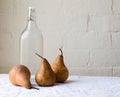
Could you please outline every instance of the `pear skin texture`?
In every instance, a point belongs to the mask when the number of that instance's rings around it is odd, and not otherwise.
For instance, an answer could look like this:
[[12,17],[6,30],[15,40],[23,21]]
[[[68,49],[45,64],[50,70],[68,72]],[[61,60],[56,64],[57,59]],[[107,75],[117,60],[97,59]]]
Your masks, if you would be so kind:
[[65,82],[67,79],[69,75],[69,72],[67,68],[64,63],[64,60],[62,55],[58,55],[57,57],[51,66],[52,68],[52,69],[56,75],[56,82],[61,83]]
[[42,61],[40,65],[40,67],[35,76],[35,80],[38,85],[41,86],[50,86],[54,85],[55,81],[56,83],[56,78],[55,74],[52,69],[48,61],[44,58],[43,60],[42,58]]
[[20,64],[15,66],[9,71],[9,79],[12,84],[18,86],[24,87],[28,89],[29,89],[33,86],[31,86],[30,78],[31,74],[29,70],[26,66]]

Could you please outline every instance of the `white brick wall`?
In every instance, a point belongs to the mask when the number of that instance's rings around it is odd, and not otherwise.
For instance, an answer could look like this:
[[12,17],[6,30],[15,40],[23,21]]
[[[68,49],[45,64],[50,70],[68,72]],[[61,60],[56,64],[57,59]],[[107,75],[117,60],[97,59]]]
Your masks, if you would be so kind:
[[120,7],[119,3],[120,5],[120,0],[113,0],[113,7],[114,13],[119,14],[120,14]]
[[111,10],[112,0],[107,1],[109,0],[62,0],[63,2],[64,11],[68,13],[67,14],[71,15],[70,16],[74,14],[105,14],[112,13]]
[[36,1],[28,0],[0,0],[0,73],[7,73],[12,66],[19,63],[19,38],[21,33],[25,27],[27,23],[27,10],[28,6],[34,6],[37,12],[36,19],[38,26],[43,33],[44,39],[44,57],[46,57],[51,64],[59,53],[58,47],[63,47],[64,57],[65,63],[70,70],[70,74],[89,75],[116,76],[120,76],[120,0],[34,0]]
[[90,65],[99,66],[115,66],[115,65],[119,66],[120,64],[120,56],[119,58],[120,54],[120,50],[116,49],[99,49],[95,50],[92,50],[90,54]]
[[114,66],[113,69],[113,76],[120,76],[119,73],[120,75],[120,66]]
[[112,33],[112,48],[116,49],[120,49],[120,42],[119,44],[120,38],[120,32],[115,32],[117,33]]
[[120,15],[115,15],[109,14],[111,15],[107,14],[109,15],[98,16],[94,15],[96,16],[90,16],[89,31],[104,32],[116,32],[120,31]]
[[[80,75],[87,75],[94,76],[92,75],[99,76],[107,76],[105,75],[109,76],[113,75],[112,71],[113,71],[113,68],[109,66],[110,67],[106,67],[96,66],[98,67],[92,66],[83,66],[79,67],[81,66],[77,67],[71,67],[73,66],[69,67],[70,72],[71,70],[70,74],[72,74],[76,75],[77,74],[78,76],[78,71]],[[114,75],[114,76],[119,76],[119,70],[120,69],[114,69],[115,70]],[[117,75],[117,74],[118,74],[118,75]]]
[[89,32],[84,32],[82,33],[78,32],[80,33],[72,32],[74,33],[69,33],[65,36],[64,37],[64,42],[63,40],[64,44],[64,47],[69,49],[69,48],[73,49],[75,48],[80,49],[78,48],[82,49],[80,48],[85,49],[98,49],[96,48],[100,49],[103,48],[101,49],[106,48],[110,48],[111,44],[110,41],[111,43],[110,34],[111,33],[103,33]]
[[87,66],[89,61],[90,55],[89,54],[89,50],[81,49],[74,49],[72,50],[64,50],[64,56],[65,54],[64,59],[65,63],[68,67],[70,65],[72,67],[78,67],[83,66]]

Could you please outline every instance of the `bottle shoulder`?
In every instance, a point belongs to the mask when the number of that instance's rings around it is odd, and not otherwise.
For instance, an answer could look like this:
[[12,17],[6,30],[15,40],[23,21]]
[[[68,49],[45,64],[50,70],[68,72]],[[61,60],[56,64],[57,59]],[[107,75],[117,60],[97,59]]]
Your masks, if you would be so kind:
[[27,25],[25,29],[23,31],[21,35],[21,37],[42,37],[42,31],[40,31],[38,27],[35,22],[36,21],[29,20]]
[[32,31],[30,30],[24,30],[21,36],[21,37],[25,38],[26,37],[43,37],[42,32],[41,32],[37,30]]

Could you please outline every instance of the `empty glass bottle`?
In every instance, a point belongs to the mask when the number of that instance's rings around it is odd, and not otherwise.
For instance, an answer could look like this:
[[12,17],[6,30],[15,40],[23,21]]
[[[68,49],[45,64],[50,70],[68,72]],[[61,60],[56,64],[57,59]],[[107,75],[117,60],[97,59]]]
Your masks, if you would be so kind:
[[28,22],[26,27],[24,31],[22,32],[20,42],[20,63],[26,65],[30,70],[32,74],[35,74],[39,67],[40,63],[40,58],[38,58],[35,54],[35,53],[39,53],[42,57],[43,53],[43,37],[41,32],[38,28],[36,24],[35,17],[35,9],[33,7],[29,7]]

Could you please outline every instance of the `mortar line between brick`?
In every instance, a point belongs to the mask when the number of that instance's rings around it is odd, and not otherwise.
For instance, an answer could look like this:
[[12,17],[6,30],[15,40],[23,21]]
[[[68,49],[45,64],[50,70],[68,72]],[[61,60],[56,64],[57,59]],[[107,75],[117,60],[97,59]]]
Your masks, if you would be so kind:
[[88,32],[88,30],[90,18],[89,14],[87,17],[87,21],[86,32]]
[[113,0],[112,0],[111,7],[112,14],[114,14],[113,7],[113,2],[114,4]]
[[63,51],[63,39],[64,37],[62,31],[61,34],[60,43],[60,47]]
[[89,66],[90,58],[90,51],[89,49],[88,57],[87,66]]
[[113,71],[113,65],[112,68],[112,76],[114,76]]
[[113,43],[112,42],[112,33],[110,33],[110,44],[111,48]]

